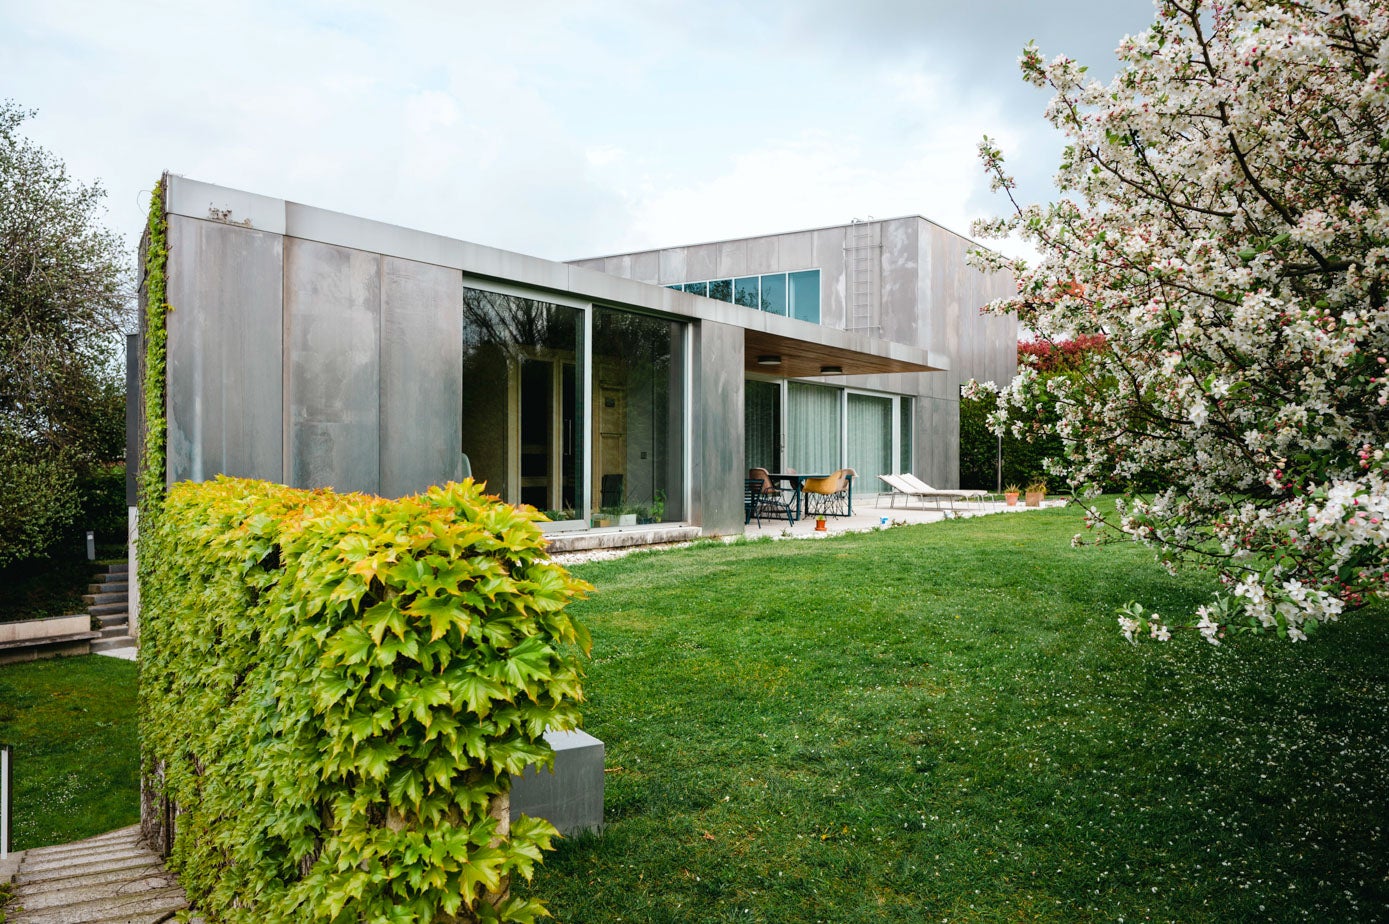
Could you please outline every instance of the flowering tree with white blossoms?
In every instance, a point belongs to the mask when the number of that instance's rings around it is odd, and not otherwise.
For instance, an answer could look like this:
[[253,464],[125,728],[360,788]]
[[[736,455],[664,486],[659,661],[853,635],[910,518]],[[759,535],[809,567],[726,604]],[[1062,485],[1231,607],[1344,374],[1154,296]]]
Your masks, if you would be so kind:
[[[1020,207],[1010,217],[975,224],[975,233],[991,238],[1019,232],[1042,256],[1035,266],[981,250],[972,256],[977,267],[1013,271],[1018,295],[993,303],[1047,339],[1102,333],[1110,346],[1076,375],[1048,379],[1065,451],[1049,467],[1088,508],[1087,526],[1149,544],[1170,568],[1188,561],[1218,568],[1228,591],[1184,621],[1214,643],[1228,630],[1270,631],[1292,640],[1389,590],[1389,413],[1389,5],[1382,0],[1156,0],[1157,22],[1118,46],[1121,70],[1107,87],[1085,77],[1085,69],[1064,56],[1047,61],[1030,45],[1019,62],[1028,82],[1055,90],[1046,118],[1069,138],[1056,182],[1064,196],[1050,205]],[[1037,375],[1026,367],[999,392],[995,425],[1020,431],[1043,396]],[[1154,495],[1127,494],[1109,519],[1092,503],[1103,485],[1126,484],[1140,475],[1167,487]],[[1119,619],[1126,636],[1170,637],[1164,618],[1132,603]],[[996,189],[1013,190],[1000,153],[987,137],[979,149]]]

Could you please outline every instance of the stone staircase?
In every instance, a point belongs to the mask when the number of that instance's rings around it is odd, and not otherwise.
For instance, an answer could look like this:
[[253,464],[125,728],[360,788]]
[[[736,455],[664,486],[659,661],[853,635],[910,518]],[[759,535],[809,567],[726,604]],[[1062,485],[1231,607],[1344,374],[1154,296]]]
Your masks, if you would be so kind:
[[101,565],[82,600],[88,605],[88,613],[99,623],[100,638],[91,641],[91,652],[133,659],[137,643],[129,634],[128,563],[121,562]]
[[7,924],[118,924],[156,924],[174,919],[175,913],[188,907],[183,890],[155,853],[141,842],[139,825],[65,845],[31,849],[10,858],[14,887],[12,897],[0,913]]

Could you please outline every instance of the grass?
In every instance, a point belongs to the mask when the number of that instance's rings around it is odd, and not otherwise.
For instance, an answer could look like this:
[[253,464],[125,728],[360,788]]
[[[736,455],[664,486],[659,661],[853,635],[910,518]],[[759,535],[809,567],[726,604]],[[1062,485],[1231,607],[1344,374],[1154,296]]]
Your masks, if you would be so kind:
[[967,520],[810,542],[766,542],[641,555],[574,568],[599,591],[575,609],[594,634],[585,725],[607,744],[606,832],[563,842],[524,891],[543,897],[561,921],[1311,921],[1389,919],[1389,752],[1384,737],[1389,675],[1383,656],[1389,607],[1360,612],[1303,646],[1239,637],[1216,649],[1188,633],[1166,645],[1129,646],[1119,635],[1114,610],[1132,598],[1165,612],[1190,611],[1214,589],[1209,575],[1167,576],[1141,548],[1069,548],[1079,516],[1059,510]]
[[[599,592],[575,608],[595,635],[585,726],[607,744],[607,830],[562,842],[523,891],[546,898],[558,919],[566,922],[789,921],[1389,921],[1389,749],[1384,735],[1389,704],[1389,606],[1359,612],[1304,645],[1235,637],[1217,649],[1186,633],[1167,645],[1123,643],[1113,612],[1130,598],[1175,614],[1206,600],[1214,585],[1204,574],[1169,577],[1137,547],[1069,548],[1077,514],[1057,509],[812,541],[710,545],[577,567]],[[134,664],[90,657],[0,667],[0,741],[16,744],[17,847],[60,842],[131,823],[137,816]]]
[[136,664],[118,659],[92,655],[0,666],[0,743],[13,745],[14,810],[12,828],[15,850],[74,841],[137,822],[139,815],[138,790],[139,747],[136,732]]

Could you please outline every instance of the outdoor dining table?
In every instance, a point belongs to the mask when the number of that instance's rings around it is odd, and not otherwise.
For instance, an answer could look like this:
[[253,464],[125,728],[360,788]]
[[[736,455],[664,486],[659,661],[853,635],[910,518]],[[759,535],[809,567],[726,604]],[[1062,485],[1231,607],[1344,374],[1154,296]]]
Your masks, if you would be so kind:
[[825,478],[830,476],[825,474],[784,472],[768,472],[768,478],[774,483],[786,482],[793,491],[795,510],[795,520],[801,519],[803,510],[803,486],[806,480],[817,478]]

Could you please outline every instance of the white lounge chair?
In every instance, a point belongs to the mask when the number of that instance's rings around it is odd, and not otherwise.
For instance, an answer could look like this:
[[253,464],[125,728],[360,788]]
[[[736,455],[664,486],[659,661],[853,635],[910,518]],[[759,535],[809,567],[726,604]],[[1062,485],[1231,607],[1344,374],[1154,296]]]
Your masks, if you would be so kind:
[[982,504],[991,496],[989,492],[977,489],[937,490],[909,472],[896,476],[921,495],[941,497],[952,496],[957,499],[962,499],[968,502],[976,502]]
[[901,496],[906,502],[915,499],[923,501],[930,499],[934,502],[939,509],[941,499],[951,500],[952,508],[955,495],[932,491],[923,491],[905,481],[902,475],[893,475],[883,474],[878,477],[892,489],[890,496],[890,506],[895,508],[896,500]]

